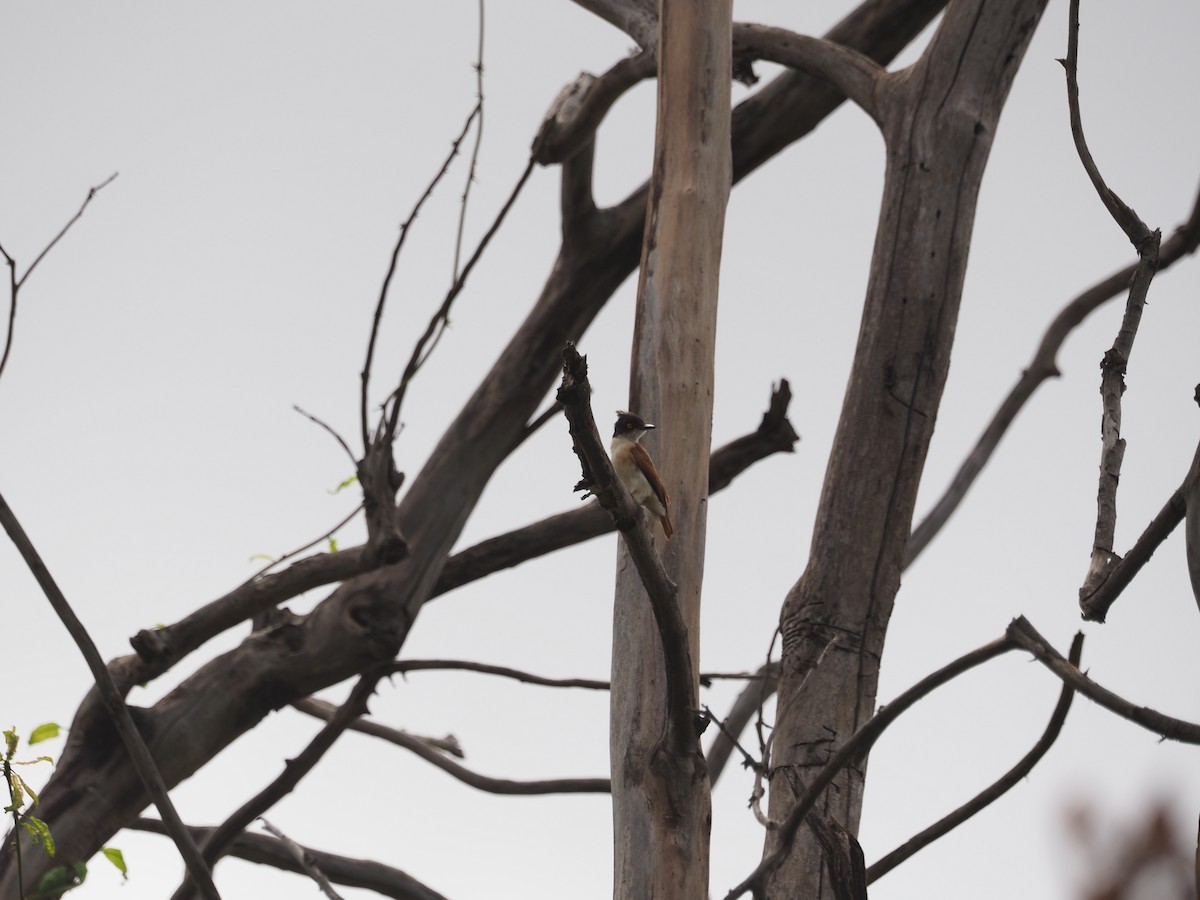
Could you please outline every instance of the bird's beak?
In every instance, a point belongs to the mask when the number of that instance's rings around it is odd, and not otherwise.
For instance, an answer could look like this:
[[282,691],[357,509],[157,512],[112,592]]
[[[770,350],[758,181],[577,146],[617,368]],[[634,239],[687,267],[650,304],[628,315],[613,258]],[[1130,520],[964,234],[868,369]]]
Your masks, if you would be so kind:
[[657,427],[653,424],[649,423],[645,423],[644,428],[647,430],[653,430]]

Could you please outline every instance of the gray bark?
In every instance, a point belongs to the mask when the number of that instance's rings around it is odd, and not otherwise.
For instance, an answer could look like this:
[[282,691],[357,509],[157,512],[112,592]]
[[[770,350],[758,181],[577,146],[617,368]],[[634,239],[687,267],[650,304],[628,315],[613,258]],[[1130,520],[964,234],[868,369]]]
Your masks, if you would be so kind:
[[[884,639],[905,558],[915,498],[946,379],[974,219],[977,194],[1003,103],[1046,0],[960,0],[951,4],[929,48],[914,67],[883,77],[877,88],[878,109],[888,151],[884,193],[856,353],[826,474],[807,567],[786,598],[782,614],[783,653],[769,803],[772,820],[783,820],[806,785],[837,750],[873,714]],[[810,829],[800,829],[796,846],[768,883],[770,897],[835,898],[820,848]],[[813,814],[832,819],[854,835],[858,830],[864,781],[864,768],[850,768],[836,779]]]
[[[671,645],[657,626],[644,588],[623,541],[619,551],[613,635],[610,741],[614,828],[614,898],[701,900],[707,898],[711,793],[697,728],[699,629],[707,512],[707,459],[710,447],[718,286],[725,213],[731,178],[730,143],[731,1],[697,4],[690,0],[663,0],[660,9],[658,101],[656,143],[643,250],[631,372],[630,408],[659,427],[647,442],[670,496],[676,534],[670,542],[657,539],[688,634],[683,646]],[[669,690],[665,656],[687,656],[689,681],[682,691]],[[668,708],[686,699],[687,709]]]

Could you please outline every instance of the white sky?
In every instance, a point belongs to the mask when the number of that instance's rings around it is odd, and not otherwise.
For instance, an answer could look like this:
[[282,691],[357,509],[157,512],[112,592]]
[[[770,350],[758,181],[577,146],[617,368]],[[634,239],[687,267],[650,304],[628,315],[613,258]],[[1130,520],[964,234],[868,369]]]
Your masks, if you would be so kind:
[[[106,658],[125,653],[136,630],[175,620],[249,576],[254,553],[280,554],[321,534],[357,502],[328,492],[351,472],[339,448],[290,408],[298,402],[351,437],[357,433],[358,381],[371,314],[395,234],[473,105],[476,3],[44,3],[10,0],[1,8],[0,242],[24,267],[77,209],[89,186],[121,172],[22,290],[14,353],[0,386],[0,486]],[[773,381],[790,378],[799,452],[763,463],[711,503],[701,669],[748,670],[761,663],[786,590],[800,574],[857,326],[882,181],[882,142],[863,113],[848,107],[733,191],[725,248],[713,437],[717,445],[756,427]],[[1098,361],[1115,336],[1119,302],[1090,318],[1059,355],[1063,378],[1042,387],[948,529],[904,578],[884,658],[880,702],[1025,615],[1064,652],[1080,626],[1091,676],[1138,703],[1200,721],[1197,611],[1188,586],[1181,533],[1169,539],[1103,625],[1080,624],[1075,596],[1090,554],[1099,441]],[[1014,88],[984,182],[954,361],[918,509],[933,502],[1030,357],[1046,324],[1070,297],[1133,258],[1073,157],[1064,98],[1066,0],[1052,0]],[[510,798],[481,795],[396,749],[350,734],[269,818],[298,842],[399,866],[449,897],[606,897],[612,877],[607,797]],[[1200,805],[1195,749],[1168,743],[1078,699],[1061,739],[1031,777],[988,811],[873,886],[872,898],[1061,898],[1079,875],[1062,826],[1068,806],[1089,803],[1112,832],[1164,797],[1188,830]],[[1085,4],[1080,62],[1085,124],[1100,169],[1147,222],[1169,234],[1189,211],[1200,168],[1200,128],[1193,113],[1198,6],[1166,2]],[[1041,667],[1013,654],[939,693],[892,727],[872,755],[861,842],[870,863],[1002,774],[1041,734],[1059,686]],[[607,677],[614,536],[494,577],[439,600],[423,612],[402,655],[474,658],[554,676]],[[607,697],[518,686],[483,676],[422,673],[384,687],[372,706],[381,721],[417,732],[457,734],[476,770],[501,777],[595,776],[607,773]],[[528,0],[487,6],[485,138],[467,229],[471,249],[520,173],[542,114],[564,82],[619,60],[631,41],[566,0]],[[409,394],[397,464],[412,475],[538,293],[558,246],[557,172],[539,171],[456,307],[452,328]],[[1127,379],[1118,549],[1126,550],[1182,479],[1197,441],[1197,263],[1189,259],[1156,278]],[[0,542],[0,592],[6,639],[0,668],[0,724],[26,732],[43,720],[68,724],[90,675],[8,542]],[[381,400],[450,281],[453,233],[466,168],[461,160],[412,233],[388,307],[375,383]],[[576,463],[562,422],[551,423],[501,469],[468,525],[461,546],[575,505]],[[172,793],[185,821],[214,824],[275,775],[319,727],[296,712],[281,711]],[[614,203],[647,177],[653,129],[653,85],[645,84],[619,105],[598,138],[597,199]],[[746,806],[750,776],[732,768],[714,792],[712,889],[717,897],[754,867],[762,837]],[[634,284],[630,279],[580,344],[591,363],[598,418],[624,405]],[[124,832],[113,839],[132,867],[128,884],[100,861],[79,897],[163,898],[182,870],[166,839]],[[216,871],[223,897],[317,896],[306,880],[227,859]],[[851,3],[738,2],[736,16],[821,34]],[[239,627],[130,701],[146,705],[245,632]],[[720,712],[736,691],[722,686],[703,698]],[[288,605],[304,612],[328,593],[322,589]]]

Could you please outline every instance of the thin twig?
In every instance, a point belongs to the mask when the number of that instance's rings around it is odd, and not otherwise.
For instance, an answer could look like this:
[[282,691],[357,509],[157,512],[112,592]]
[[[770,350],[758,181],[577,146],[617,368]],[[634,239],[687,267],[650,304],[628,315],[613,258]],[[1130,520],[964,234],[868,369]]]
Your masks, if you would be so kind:
[[360,417],[361,433],[364,451],[370,446],[368,410],[369,383],[373,358],[383,312],[391,281],[396,271],[399,255],[412,225],[421,209],[449,169],[450,165],[459,152],[462,143],[476,117],[481,114],[481,106],[477,103],[469,115],[460,133],[451,144],[451,148],[441,167],[417,201],[407,219],[400,225],[400,229],[382,285],[375,309],[365,362],[361,375]]
[[389,673],[404,674],[415,671],[448,670],[468,671],[501,676],[529,684],[540,686],[597,690],[609,690],[609,682],[600,680],[575,678],[567,679],[556,679],[543,677],[512,668],[463,660],[443,659],[427,659],[423,660],[398,660],[388,666]]
[[[1072,687],[1063,683],[1059,699],[1043,734],[1027,754],[1001,778],[963,805],[887,854],[867,869],[866,880],[870,883],[883,876],[925,847],[934,842],[981,811],[1025,778],[1051,747],[1059,736],[1075,693]],[[1071,644],[1069,663],[1078,670],[1081,661],[1083,635],[1078,633]]]
[[130,756],[131,761],[148,794],[162,817],[201,896],[209,900],[220,900],[208,868],[170,800],[165,782],[103,660],[89,634],[74,612],[6,501],[0,495],[0,521],[57,614],[83,655],[94,678],[101,700]]
[[[734,748],[741,749],[736,740],[749,723],[763,707],[767,699],[777,691],[779,665],[775,662],[767,662],[753,675],[745,676],[751,681],[742,690],[730,708],[719,734],[710,745],[706,758],[711,783],[715,785],[725,769]],[[714,676],[701,674],[701,684]]]
[[477,56],[474,66],[476,77],[478,115],[476,125],[476,134],[461,201],[459,220],[456,234],[451,283],[456,282],[460,273],[459,268],[470,191],[476,177],[478,160],[482,141],[485,111],[483,87],[484,65],[483,61],[484,43],[484,0],[478,0],[478,13],[479,23]]
[[[533,171],[535,163],[530,159],[509,197],[447,294],[441,306],[431,318],[424,333],[418,341],[397,387],[384,403],[386,423],[383,440],[389,439],[396,433],[400,411],[408,385],[429,357],[447,323],[451,306],[464,287],[468,277],[490,242],[501,226]],[[390,403],[390,412],[385,411]]]
[[[763,764],[752,756],[739,742],[736,734],[723,720],[716,716],[708,705],[704,704],[701,709],[706,718],[716,724],[721,736],[728,742],[730,746],[741,754],[744,767],[756,772],[763,771]],[[715,778],[710,775],[710,780],[715,782]]]
[[[522,781],[490,777],[473,771],[446,758],[420,738],[403,731],[385,726],[365,718],[359,718],[350,726],[353,730],[380,738],[410,751],[463,783],[489,793],[524,796],[569,793],[609,793],[612,783],[606,778],[570,778]],[[319,718],[327,718],[328,704],[309,698],[292,704],[297,710]]]
[[244,585],[258,581],[273,568],[305,552],[318,544],[326,541],[355,518],[363,508],[361,501],[356,508],[330,529],[321,535],[304,545],[286,553],[273,560],[250,577]]
[[22,286],[38,265],[81,217],[97,193],[113,181],[120,174],[115,172],[101,183],[90,188],[85,199],[77,212],[60,230],[56,236],[46,245],[29,266],[23,275],[18,278],[16,272],[16,260],[0,245],[0,252],[10,270],[9,288],[10,305],[4,350],[0,358],[0,376],[2,376],[11,352],[19,292]]
[[335,429],[323,420],[301,408],[299,405],[293,404],[293,410],[302,415],[323,429],[332,436],[343,449],[353,465],[357,467],[358,461],[347,443]]
[[283,844],[307,875],[314,881],[329,900],[342,900],[341,896],[335,891],[327,876],[321,870],[307,853],[304,848],[289,837],[265,818],[260,817],[260,821],[264,829]]

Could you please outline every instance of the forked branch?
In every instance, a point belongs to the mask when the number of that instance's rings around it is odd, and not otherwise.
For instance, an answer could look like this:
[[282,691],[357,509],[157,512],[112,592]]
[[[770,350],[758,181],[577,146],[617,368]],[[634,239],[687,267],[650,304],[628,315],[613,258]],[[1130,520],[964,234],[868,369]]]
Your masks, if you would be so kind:
[[[966,803],[907,841],[869,867],[866,873],[866,879],[869,884],[886,874],[919,851],[959,826],[999,798],[1027,776],[1055,742],[1061,731],[1074,696],[1074,688],[1064,683],[1059,698],[1046,729],[1030,751],[1011,769],[993,784]],[[1072,643],[1069,659],[1070,664],[1078,669],[1081,661],[1083,638],[1082,633],[1077,633]]]
[[1101,362],[1102,375],[1101,392],[1103,398],[1101,471],[1097,499],[1097,517],[1091,562],[1080,591],[1081,602],[1106,578],[1119,559],[1113,553],[1116,523],[1116,496],[1126,444],[1121,435],[1122,396],[1125,389],[1124,377],[1144,307],[1149,286],[1157,267],[1161,232],[1150,231],[1133,210],[1105,183],[1092,157],[1083,132],[1079,102],[1078,69],[1079,0],[1071,0],[1069,8],[1068,53],[1063,63],[1066,73],[1071,130],[1079,157],[1102,202],[1136,249],[1140,260],[1134,273],[1121,326],[1113,345]]

